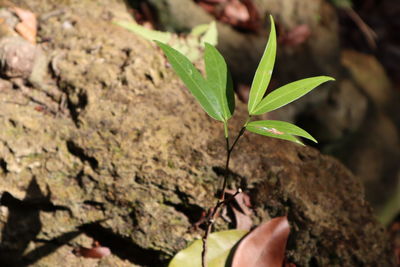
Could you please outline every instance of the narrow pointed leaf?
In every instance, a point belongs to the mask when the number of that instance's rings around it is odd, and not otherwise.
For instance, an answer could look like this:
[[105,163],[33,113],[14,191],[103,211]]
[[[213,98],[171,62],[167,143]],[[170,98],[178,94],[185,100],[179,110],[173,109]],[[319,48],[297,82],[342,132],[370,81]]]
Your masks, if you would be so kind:
[[227,79],[226,92],[228,104],[229,109],[231,114],[233,115],[235,108],[235,96],[233,86],[233,82],[229,68],[227,71]]
[[263,127],[255,126],[251,126],[250,123],[246,126],[246,130],[258,134],[274,138],[281,139],[293,142],[304,146],[304,144],[298,139],[294,136],[293,135],[281,132],[276,129],[270,128],[272,129],[264,129]]
[[333,78],[326,76],[318,76],[316,77],[308,78],[296,81],[285,85],[275,90],[266,96],[256,107],[251,115],[259,115],[277,109],[294,101],[306,94],[321,84],[328,81],[334,80]]
[[275,132],[277,133],[281,133],[298,136],[306,138],[316,143],[318,141],[307,132],[301,128],[293,124],[287,122],[281,121],[270,120],[266,120],[264,121],[258,121],[250,122],[247,126],[259,128],[259,129],[267,131],[271,133]]
[[167,45],[157,41],[155,41],[158,45],[164,52],[172,66],[175,71],[198,101],[205,111],[213,118],[220,121],[224,121],[221,108],[215,92],[213,89],[208,86],[207,82],[200,73],[194,66],[189,59],[176,50]]
[[241,241],[238,246],[233,257],[231,267],[258,267],[262,266],[273,267],[282,267],[284,260],[287,240],[290,232],[290,227],[286,216],[275,218],[267,222],[262,224],[256,228],[245,237]]
[[148,40],[157,40],[157,41],[165,43],[170,41],[172,37],[172,34],[168,32],[163,32],[159,31],[151,30],[140,25],[135,22],[121,21],[114,21],[113,23],[130,31]]
[[228,79],[230,79],[226,63],[222,55],[218,51],[215,47],[205,42],[205,54],[204,58],[205,62],[207,78],[208,86],[214,90],[217,96],[219,102],[222,109],[222,113],[225,120],[228,120],[232,115],[230,107],[233,103],[234,106],[233,89],[231,81],[228,85]]
[[[217,232],[210,234],[208,241],[208,245],[207,262],[209,267],[224,267],[227,259],[232,248],[247,232],[243,230],[230,230],[226,231]],[[170,263],[169,263],[168,267],[182,267],[186,266],[195,267],[201,267],[202,240],[196,240],[190,245],[186,248],[177,253]]]
[[206,43],[210,43],[212,45],[216,45],[218,42],[218,33],[215,20],[214,22],[213,20],[209,25],[208,23],[208,27],[204,34],[201,38],[200,40],[202,44],[208,42]]
[[276,32],[273,18],[271,15],[270,19],[271,23],[271,28],[269,37],[264,53],[258,66],[254,77],[250,91],[249,97],[248,108],[249,114],[252,115],[255,109],[263,97],[269,84],[271,78],[276,56]]

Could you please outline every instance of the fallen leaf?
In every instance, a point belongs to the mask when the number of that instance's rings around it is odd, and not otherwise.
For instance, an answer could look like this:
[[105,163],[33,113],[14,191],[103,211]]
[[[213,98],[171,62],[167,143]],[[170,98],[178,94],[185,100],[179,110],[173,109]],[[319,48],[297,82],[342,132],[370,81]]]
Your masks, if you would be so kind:
[[231,267],[258,267],[262,266],[275,267],[281,267],[284,261],[285,256],[286,244],[290,230],[288,221],[286,216],[278,217],[262,224],[249,233],[239,244],[234,254]]
[[237,0],[233,0],[226,5],[223,13],[223,17],[229,23],[234,25],[239,23],[240,22],[244,22],[249,20],[250,19],[250,15],[248,10],[246,6],[239,1]]
[[234,207],[231,207],[235,217],[235,229],[242,230],[250,230],[253,224],[253,222],[250,216],[245,214],[238,210]]
[[[208,267],[224,267],[229,254],[232,248],[248,231],[236,230],[229,230],[227,231],[215,232],[209,235],[208,243],[208,250],[207,259]],[[196,240],[190,245],[176,254],[167,267],[201,267],[202,240]]]
[[262,27],[262,20],[258,10],[252,0],[242,0],[242,2],[246,7],[248,11],[249,15],[249,20],[244,23],[238,25],[238,27],[249,30],[249,31],[256,32],[256,33],[260,31]]
[[15,31],[25,39],[31,43],[34,44],[36,43],[36,30],[29,27],[22,23],[18,23],[15,27]]
[[279,43],[283,45],[292,46],[297,46],[303,43],[310,37],[311,33],[310,27],[306,24],[302,24],[297,26],[287,33],[283,34],[282,35],[279,39]]
[[13,7],[12,6],[11,11],[15,13],[20,20],[22,22],[18,23],[15,27],[15,30],[25,39],[34,44],[36,43],[37,27],[37,22],[36,15],[30,11],[17,7]]
[[251,206],[249,197],[246,193],[242,192],[238,194],[236,190],[227,189],[224,194],[226,194],[225,199],[233,198],[231,197],[236,194],[235,198],[227,202],[227,208],[231,210],[233,214],[234,218],[235,225],[235,229],[242,230],[250,230],[253,224],[251,217],[253,214],[252,210],[249,207]]
[[91,248],[79,247],[74,250],[75,255],[80,256],[85,258],[89,258],[100,259],[104,257],[109,256],[111,253],[110,249],[107,247],[102,247],[98,242],[94,242],[93,247]]
[[[246,193],[242,192],[241,193],[236,195],[234,199],[235,202],[238,206],[240,211],[247,215],[252,215],[252,210],[249,208],[251,207],[250,198]],[[235,190],[230,190],[228,189],[225,191],[227,195],[226,198],[230,198],[229,197],[234,195],[237,191]]]
[[258,11],[252,1],[253,0],[198,0],[197,2],[199,6],[200,6],[209,13],[213,15],[217,19],[222,22],[228,24],[232,26],[240,29],[254,32],[258,32],[261,27],[261,19]]

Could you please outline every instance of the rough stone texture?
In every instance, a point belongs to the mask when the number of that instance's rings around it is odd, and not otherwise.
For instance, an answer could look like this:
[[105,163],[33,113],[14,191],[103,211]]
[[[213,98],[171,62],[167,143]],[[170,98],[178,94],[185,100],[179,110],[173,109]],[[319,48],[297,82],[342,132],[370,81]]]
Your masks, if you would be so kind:
[[2,74],[8,77],[17,77],[28,78],[32,71],[34,63],[35,55],[35,46],[24,40],[20,37],[8,37],[2,39],[0,43],[0,66]]
[[[129,18],[125,6],[117,1],[64,1],[64,7],[57,1],[16,1],[40,15],[56,10],[63,10],[41,21],[40,38],[47,41],[41,47],[50,57],[49,72],[35,89],[19,83],[15,87],[0,86],[0,182],[1,196],[0,223],[1,232],[0,263],[6,266],[163,266],[180,249],[203,232],[189,230],[202,211],[213,204],[212,196],[218,187],[219,171],[224,162],[224,142],[221,124],[208,118],[167,65],[163,56],[156,46],[110,23],[112,18]],[[232,177],[229,187],[241,186],[251,197],[259,221],[287,213],[293,226],[287,253],[290,261],[301,266],[393,266],[393,256],[383,231],[375,220],[364,196],[359,180],[334,159],[320,154],[315,150],[246,133],[232,158]],[[73,248],[79,245],[88,247],[93,239],[110,248],[113,255],[100,260],[80,258],[72,254]],[[232,121],[232,130],[237,131],[244,120],[244,106],[239,104],[237,115]],[[216,228],[224,228],[226,224],[220,220]]]

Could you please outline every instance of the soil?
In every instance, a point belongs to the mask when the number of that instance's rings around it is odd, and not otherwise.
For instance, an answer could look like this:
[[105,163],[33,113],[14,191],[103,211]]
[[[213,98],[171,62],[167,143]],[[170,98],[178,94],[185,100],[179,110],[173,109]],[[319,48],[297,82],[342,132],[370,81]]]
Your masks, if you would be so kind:
[[[202,229],[191,230],[193,225],[214,202],[213,196],[221,180],[221,169],[224,164],[224,142],[222,125],[205,114],[168,65],[160,50],[153,44],[113,24],[112,19],[131,19],[125,4],[116,0],[82,1],[66,0],[61,2],[54,0],[30,1],[18,0],[13,4],[29,9],[39,16],[39,46],[43,54],[36,56],[49,64],[34,65],[43,67],[45,71],[35,70],[42,75],[32,77],[2,77],[0,89],[0,186],[1,193],[0,224],[1,233],[0,264],[6,266],[165,266],[174,254],[202,234]],[[241,188],[250,195],[255,214],[254,221],[258,222],[287,213],[292,226],[287,252],[288,260],[298,266],[394,266],[394,257],[385,232],[373,216],[370,206],[365,200],[361,181],[336,160],[313,149],[246,133],[232,158],[229,188]],[[98,260],[79,257],[73,253],[74,247],[89,247],[94,240],[111,249],[111,255]],[[239,103],[230,127],[232,132],[237,132],[245,119],[245,104]],[[227,228],[226,224],[221,217],[217,222],[217,230]]]

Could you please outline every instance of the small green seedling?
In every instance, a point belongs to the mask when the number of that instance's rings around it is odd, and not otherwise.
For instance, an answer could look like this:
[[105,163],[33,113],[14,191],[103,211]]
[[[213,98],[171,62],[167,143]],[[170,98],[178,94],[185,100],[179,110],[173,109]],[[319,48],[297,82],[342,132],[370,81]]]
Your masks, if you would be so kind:
[[202,76],[189,59],[176,50],[165,44],[157,41],[158,46],[162,49],[173,68],[208,115],[224,124],[224,128],[227,152],[224,179],[220,196],[215,206],[207,219],[206,231],[203,238],[202,255],[202,267],[207,266],[207,240],[219,209],[226,203],[225,193],[230,156],[237,142],[246,130],[258,134],[274,138],[282,139],[304,145],[297,137],[302,137],[317,142],[309,133],[297,126],[283,121],[267,120],[251,121],[252,116],[264,114],[277,109],[290,103],[303,96],[321,84],[335,79],[325,76],[321,76],[304,79],[287,84],[264,96],[271,78],[276,56],[276,33],[273,18],[271,17],[271,28],[269,38],[265,50],[255,74],[250,91],[248,106],[248,118],[240,131],[231,145],[229,137],[228,120],[233,116],[235,105],[233,87],[230,74],[224,59],[215,47],[206,42],[204,56],[206,72],[206,77]]

